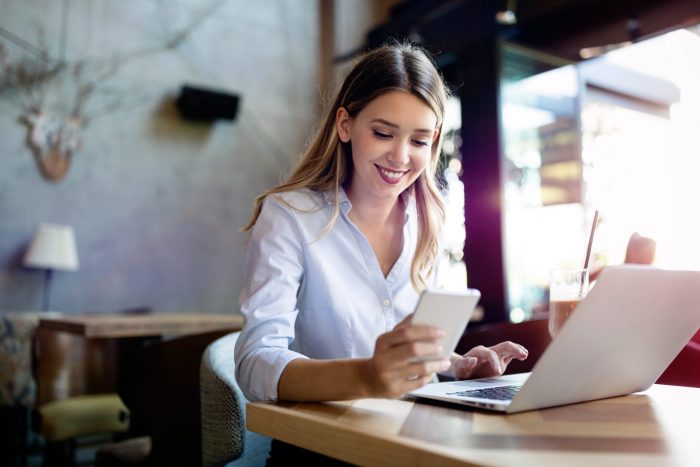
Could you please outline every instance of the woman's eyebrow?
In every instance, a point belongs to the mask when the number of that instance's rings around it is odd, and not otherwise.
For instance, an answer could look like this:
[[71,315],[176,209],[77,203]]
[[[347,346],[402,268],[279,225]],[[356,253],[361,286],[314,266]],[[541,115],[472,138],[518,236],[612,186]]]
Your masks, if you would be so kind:
[[[371,119],[370,123],[379,123],[392,128],[398,129],[400,125],[393,123],[381,118],[376,118],[372,120]],[[416,133],[419,133],[432,134],[434,130],[426,129],[416,129],[412,130]]]

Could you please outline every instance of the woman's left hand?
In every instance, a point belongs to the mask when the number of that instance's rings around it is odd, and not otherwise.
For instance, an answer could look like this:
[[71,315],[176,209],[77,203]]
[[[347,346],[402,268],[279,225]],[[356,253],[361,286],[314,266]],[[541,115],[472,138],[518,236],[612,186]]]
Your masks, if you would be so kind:
[[478,346],[473,348],[468,352],[462,356],[455,354],[450,358],[452,364],[449,371],[456,379],[468,379],[492,377],[502,375],[505,371],[512,359],[524,360],[528,357],[528,352],[526,348],[518,344],[509,341],[505,341],[490,347]]

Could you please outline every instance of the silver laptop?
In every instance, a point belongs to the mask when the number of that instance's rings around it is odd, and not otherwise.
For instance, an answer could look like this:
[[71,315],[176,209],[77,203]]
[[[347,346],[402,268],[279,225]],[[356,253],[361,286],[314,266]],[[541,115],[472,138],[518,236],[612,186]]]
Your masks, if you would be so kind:
[[408,394],[420,397],[434,399],[503,412],[512,413],[624,395],[644,390],[653,384],[700,327],[700,271],[673,271],[644,266],[624,265],[606,269],[587,296],[579,305],[533,368],[532,372],[484,379],[429,384]]

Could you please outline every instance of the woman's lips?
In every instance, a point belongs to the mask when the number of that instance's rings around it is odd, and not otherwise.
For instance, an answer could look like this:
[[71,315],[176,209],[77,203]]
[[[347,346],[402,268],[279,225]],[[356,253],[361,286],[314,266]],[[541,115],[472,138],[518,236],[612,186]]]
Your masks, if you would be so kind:
[[377,168],[378,172],[383,180],[388,183],[392,184],[396,184],[400,182],[402,178],[407,172],[405,171],[396,171],[390,170],[375,164]]

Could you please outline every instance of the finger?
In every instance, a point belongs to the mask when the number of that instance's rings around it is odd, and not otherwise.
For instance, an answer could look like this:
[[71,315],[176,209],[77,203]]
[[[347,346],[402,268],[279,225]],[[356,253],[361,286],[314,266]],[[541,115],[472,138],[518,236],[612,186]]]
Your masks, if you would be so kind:
[[412,382],[411,387],[408,391],[419,388],[427,384],[434,382],[434,378],[432,374],[420,378]]
[[454,363],[463,368],[471,368],[475,367],[478,363],[478,358],[474,357],[463,357],[459,360]]
[[414,315],[414,313],[412,313],[408,315],[402,320],[394,327],[394,330],[397,329],[410,325],[411,322]]
[[514,354],[527,353],[527,350],[522,346],[518,344],[514,343],[510,341],[505,341],[489,347],[487,347],[493,350],[500,353],[512,353]]
[[476,357],[464,357],[459,359],[452,362],[452,372],[455,378],[460,379],[468,379],[471,375],[477,366],[478,360]]
[[478,346],[469,351],[465,356],[475,357],[479,359],[479,363],[487,365],[491,367],[492,371],[496,374],[502,374],[503,370],[498,354],[494,351],[488,348],[482,346]]
[[[412,371],[405,369],[385,375],[387,380],[392,382],[385,388],[384,395],[390,397],[397,396],[409,391],[423,386],[434,381],[434,377],[435,371],[429,371],[437,368],[432,368],[435,362],[431,362],[433,365],[416,365]],[[449,367],[449,362],[445,361],[445,367]]]
[[408,361],[418,358],[434,356],[438,360],[442,358],[440,356],[443,352],[443,347],[435,342],[415,341],[391,347],[387,349],[382,353],[381,357],[387,361],[392,361],[398,364],[404,364]]
[[430,342],[435,343],[440,339],[441,331],[438,329],[425,326],[417,326],[409,325],[403,328],[393,330],[380,336],[377,340],[375,346],[375,353],[381,353],[390,349],[415,342]]
[[509,341],[505,341],[490,347],[489,348],[494,351],[501,355],[510,355],[514,358],[521,360],[527,359],[528,354],[527,349],[521,345]]
[[397,385],[397,390],[395,396],[398,396],[419,388],[424,386],[433,382],[433,375],[427,375],[416,379],[403,381],[401,384]]
[[434,361],[430,361],[410,363],[404,367],[397,370],[395,374],[402,379],[407,380],[411,378],[431,376],[435,373],[441,372],[447,370],[450,366],[449,360],[436,360]]
[[380,336],[383,341],[382,343],[388,347],[398,345],[408,342],[417,341],[435,341],[445,336],[443,331],[436,327],[424,325],[407,325]]

